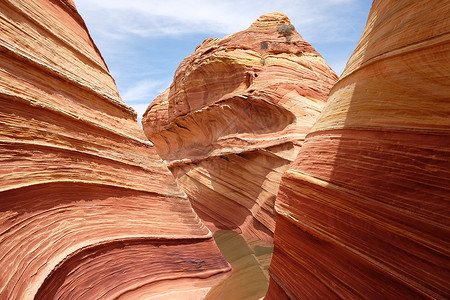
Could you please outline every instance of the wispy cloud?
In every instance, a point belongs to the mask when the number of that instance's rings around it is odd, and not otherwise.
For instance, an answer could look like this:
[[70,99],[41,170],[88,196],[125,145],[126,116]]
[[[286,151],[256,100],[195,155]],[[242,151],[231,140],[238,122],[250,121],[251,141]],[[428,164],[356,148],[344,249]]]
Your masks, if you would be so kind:
[[127,104],[131,105],[137,112],[140,119],[143,113],[148,105],[162,92],[169,86],[171,81],[170,79],[164,80],[156,80],[152,78],[147,78],[138,81],[129,86],[126,90],[121,92],[121,96]]
[[[340,74],[356,44],[362,31],[371,1],[367,0],[246,0],[226,0],[220,1],[198,0],[74,0],[78,10],[85,21],[93,38],[103,55],[116,81],[120,93],[125,102],[136,109],[140,118],[148,104],[161,92],[170,85],[176,66],[206,37],[221,37],[248,28],[254,20],[263,14],[274,11],[278,11],[287,14],[299,33],[321,53],[332,68]],[[189,44],[195,40],[195,44]]]
[[142,103],[140,104],[136,104],[132,105],[133,109],[137,112],[137,118],[140,123],[142,120],[143,114],[146,110],[150,103]]
[[120,95],[125,99],[127,103],[131,104],[138,103],[144,101],[148,103],[154,99],[157,95],[163,91],[169,86],[170,82],[169,80],[155,80],[150,78],[148,79],[144,79],[137,82],[132,85],[125,91]]
[[[310,39],[320,38],[325,39],[347,39],[346,31],[351,27],[351,18],[339,18],[339,11],[354,9],[355,0],[279,0],[275,1],[271,0],[246,1],[236,0],[213,1],[207,0],[166,0],[162,1],[140,0],[115,1],[111,0],[77,0],[76,5],[83,15],[96,14],[95,26],[110,38],[125,39],[131,36],[152,37],[193,33],[206,33],[213,32],[223,34],[227,34],[246,29],[258,16],[271,11],[280,11],[286,13],[297,28],[301,28],[300,33],[307,32]],[[327,31],[329,35],[324,35]]]

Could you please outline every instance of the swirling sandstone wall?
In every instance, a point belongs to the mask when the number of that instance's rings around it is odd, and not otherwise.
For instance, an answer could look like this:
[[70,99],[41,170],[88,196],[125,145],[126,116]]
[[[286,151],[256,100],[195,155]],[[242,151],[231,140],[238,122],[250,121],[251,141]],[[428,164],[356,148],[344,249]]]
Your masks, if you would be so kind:
[[206,293],[216,279],[230,268],[213,241],[210,232],[197,217],[184,193],[177,187],[174,178],[145,137],[136,119],[136,114],[119,97],[113,80],[72,1],[57,0],[15,1],[0,1],[0,279],[0,299],[110,299],[120,297],[135,299],[146,296],[163,295],[181,298],[191,296],[199,298]]
[[446,1],[394,1],[376,0],[373,4],[363,35],[337,84],[333,87],[324,110],[308,135],[292,168],[284,174],[276,204],[277,217],[274,254],[270,268],[271,282],[266,299],[333,299],[337,298],[386,299],[448,299],[450,295],[450,243],[450,18],[450,3]]
[[169,88],[154,100],[145,113],[143,119],[144,130],[148,138],[154,143],[159,155],[163,158],[190,199],[196,212],[211,229],[235,229],[247,235],[271,242],[275,225],[273,206],[281,176],[296,156],[306,134],[321,110],[331,87],[338,78],[317,52],[294,30],[288,18],[280,13],[271,13],[262,16],[247,29],[221,39],[206,39],[194,52],[181,63]]

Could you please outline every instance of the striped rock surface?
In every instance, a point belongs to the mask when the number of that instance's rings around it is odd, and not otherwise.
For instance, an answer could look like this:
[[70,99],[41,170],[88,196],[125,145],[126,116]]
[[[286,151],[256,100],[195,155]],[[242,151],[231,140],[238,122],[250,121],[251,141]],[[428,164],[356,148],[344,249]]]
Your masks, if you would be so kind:
[[144,131],[175,176],[179,185],[187,194],[200,218],[215,234],[217,244],[233,268],[232,275],[211,290],[207,299],[259,299],[265,295],[269,284],[268,267],[272,254],[275,223],[274,203],[282,175],[296,156],[306,134],[319,114],[337,77],[321,56],[294,29],[287,16],[276,12],[261,16],[248,29],[228,36],[222,39],[206,39],[195,51],[182,62],[176,72],[171,86],[151,103],[143,117]]
[[248,29],[228,36],[222,39],[206,39],[195,51],[182,62],[176,72],[171,86],[151,103],[143,117],[144,133],[155,145],[157,152],[164,160],[191,201],[196,212],[211,229],[233,229],[263,240],[271,241],[275,225],[273,206],[282,174],[296,156],[305,136],[318,116],[337,77],[323,59],[293,28],[287,16],[276,12],[261,16]]
[[144,135],[137,121],[135,112],[122,101],[105,64],[89,35],[85,25],[71,1],[57,0],[41,0],[31,1],[5,0],[0,3],[0,299],[135,299],[155,296],[199,299],[205,295],[216,280],[230,268],[212,239],[212,235],[195,214],[185,194],[178,188],[172,175]]
[[293,166],[283,177],[276,203],[277,222],[274,240],[275,248],[270,270],[271,284],[266,299],[356,299],[450,299],[450,289],[450,58],[450,1],[375,0],[362,36],[340,79],[332,89],[326,106],[307,137]]

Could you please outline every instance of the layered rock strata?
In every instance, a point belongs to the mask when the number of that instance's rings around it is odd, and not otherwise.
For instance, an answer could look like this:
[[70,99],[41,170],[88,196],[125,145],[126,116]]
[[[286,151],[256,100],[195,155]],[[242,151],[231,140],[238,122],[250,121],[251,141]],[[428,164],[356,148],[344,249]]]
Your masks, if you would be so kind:
[[449,242],[450,230],[450,41],[450,3],[443,1],[395,1],[375,0],[362,36],[341,77],[332,90],[324,110],[308,135],[292,168],[284,174],[276,203],[277,219],[274,254],[270,268],[271,282],[266,299],[351,299],[355,298],[368,299],[448,299],[450,295],[450,246]]
[[136,113],[120,99],[113,80],[72,1],[57,0],[15,1],[0,1],[0,277],[0,299],[115,299],[120,297],[134,299],[159,295],[182,298],[201,298],[207,293],[213,282],[230,269],[214,242],[211,233],[202,223],[194,212],[187,197],[176,185],[174,178],[145,137],[136,120]]
[[246,236],[271,241],[275,225],[273,206],[282,174],[296,156],[306,134],[321,110],[331,87],[338,78],[323,59],[294,29],[288,18],[280,13],[270,13],[259,18],[248,29],[221,39],[207,39],[179,65],[170,88],[156,98],[148,108],[142,120],[146,136],[154,143],[159,155],[164,159],[180,185],[187,194],[195,210],[210,229],[230,229],[240,231]]

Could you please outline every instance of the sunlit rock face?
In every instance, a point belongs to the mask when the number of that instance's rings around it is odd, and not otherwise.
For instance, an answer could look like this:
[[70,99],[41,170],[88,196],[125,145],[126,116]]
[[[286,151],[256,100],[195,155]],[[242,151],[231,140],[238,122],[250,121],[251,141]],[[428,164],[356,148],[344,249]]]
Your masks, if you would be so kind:
[[[295,30],[287,17],[280,13],[270,13],[259,18],[248,29],[221,39],[207,39],[188,57],[180,65],[169,88],[155,99],[144,114],[143,121],[144,131],[168,166],[191,201],[195,210],[207,226],[214,232],[218,246],[233,268],[232,275],[211,290],[206,299],[259,299],[265,295],[269,282],[267,269],[270,262],[273,246],[272,242],[275,225],[274,203],[282,175],[296,156],[306,134],[319,114],[337,77],[323,59]],[[243,234],[237,237],[236,232]]]
[[419,298],[446,299],[450,297],[449,231],[450,219],[450,56],[450,3],[446,1],[375,1],[373,4],[365,30],[339,81],[333,88],[324,110],[308,135],[292,168],[284,174],[276,203],[277,221],[274,241],[275,247],[270,269],[271,283],[266,299],[339,299],[414,299]]
[[211,229],[233,229],[251,237],[271,241],[275,225],[273,206],[282,174],[296,156],[305,136],[318,116],[337,77],[323,59],[294,29],[286,15],[276,12],[261,16],[248,29],[228,36],[222,39],[206,39],[197,49],[181,63],[169,88],[154,100],[145,113],[143,119],[144,131],[168,166],[191,201],[196,212]]
[[216,280],[230,268],[212,239],[211,233],[198,218],[185,195],[177,186],[173,177],[141,130],[134,111],[124,104],[101,56],[92,41],[72,1],[43,0],[29,1],[0,1],[0,277],[0,299],[114,299],[121,297],[131,299],[150,298],[154,296],[198,299],[204,296]]

